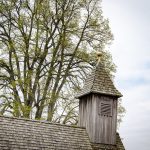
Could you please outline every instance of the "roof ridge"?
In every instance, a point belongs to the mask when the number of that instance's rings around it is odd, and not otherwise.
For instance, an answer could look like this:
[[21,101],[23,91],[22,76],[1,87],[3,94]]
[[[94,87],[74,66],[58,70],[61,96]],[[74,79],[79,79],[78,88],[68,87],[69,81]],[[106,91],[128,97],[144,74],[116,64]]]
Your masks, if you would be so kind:
[[94,71],[94,75],[91,88],[89,89],[92,90],[93,89],[95,78],[96,74],[95,73],[97,69],[97,66],[95,66]]
[[[94,73],[94,77],[91,90],[93,89],[94,85],[95,81],[94,83],[96,76],[96,71],[99,71],[100,68],[101,70],[105,71],[106,75],[107,73],[107,72],[104,66],[100,61],[95,67]],[[100,67],[100,65],[101,65],[101,66]],[[109,77],[109,76],[108,75],[108,77]]]
[[58,126],[63,126],[75,128],[85,129],[85,127],[82,127],[70,125],[63,124],[55,123],[44,120],[37,120],[26,118],[20,118],[8,116],[4,116],[0,115],[0,118],[6,118],[20,120],[33,122],[37,122],[45,124],[57,125]]

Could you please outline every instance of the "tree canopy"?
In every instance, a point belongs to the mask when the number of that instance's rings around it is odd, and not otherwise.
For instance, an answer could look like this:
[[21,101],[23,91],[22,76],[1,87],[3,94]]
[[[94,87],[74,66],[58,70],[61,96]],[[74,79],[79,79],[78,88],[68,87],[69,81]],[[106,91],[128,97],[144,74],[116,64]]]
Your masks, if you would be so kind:
[[65,123],[72,122],[77,123],[76,99],[74,101],[74,95],[80,88],[87,74],[96,60],[94,55],[96,51],[102,51],[104,54],[105,64],[107,65],[108,71],[114,71],[115,69],[114,65],[111,59],[111,55],[105,49],[105,45],[109,44],[113,38],[113,36],[110,29],[108,20],[103,17],[101,6],[101,0],[20,0],[1,0],[0,3],[0,114],[9,114],[18,117],[34,118],[38,119],[45,118],[50,121],[61,122]]

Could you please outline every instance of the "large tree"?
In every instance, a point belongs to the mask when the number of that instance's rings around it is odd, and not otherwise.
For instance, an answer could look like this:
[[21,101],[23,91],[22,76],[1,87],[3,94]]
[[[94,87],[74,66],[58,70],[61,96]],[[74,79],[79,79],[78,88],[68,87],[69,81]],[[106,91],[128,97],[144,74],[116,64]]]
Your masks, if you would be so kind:
[[113,36],[112,35],[109,27],[108,20],[104,19],[101,8],[101,0],[1,0],[0,3],[0,96],[0,110],[1,114],[10,114],[17,117],[23,117],[40,119],[43,117],[50,121],[54,121],[66,123],[70,121],[77,122],[76,101],[73,94],[79,90],[87,74],[91,68],[94,61],[94,53],[97,51],[103,51],[105,62],[109,71],[114,71],[114,66],[111,59],[111,55],[105,51],[105,46],[111,42]]

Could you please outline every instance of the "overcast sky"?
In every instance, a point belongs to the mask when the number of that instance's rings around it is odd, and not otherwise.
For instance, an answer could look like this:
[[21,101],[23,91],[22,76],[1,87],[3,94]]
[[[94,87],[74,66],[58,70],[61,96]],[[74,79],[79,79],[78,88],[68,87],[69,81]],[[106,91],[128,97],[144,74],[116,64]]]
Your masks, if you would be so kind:
[[123,105],[126,109],[126,113],[120,128],[120,133],[122,138],[124,139],[123,142],[127,150],[150,150],[150,0],[103,0],[102,4],[105,17],[109,18],[112,31],[115,39],[110,47],[114,62],[117,66],[117,71],[115,81],[116,85],[123,95]]

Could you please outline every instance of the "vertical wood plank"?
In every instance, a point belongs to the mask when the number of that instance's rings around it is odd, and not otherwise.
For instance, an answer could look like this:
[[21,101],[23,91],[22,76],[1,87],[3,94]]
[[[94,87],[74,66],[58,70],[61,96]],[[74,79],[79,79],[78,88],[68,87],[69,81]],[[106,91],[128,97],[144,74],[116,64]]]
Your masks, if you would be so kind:
[[[103,96],[95,94],[91,94],[81,98],[79,104],[79,126],[85,127],[89,135],[90,141],[96,143],[113,144],[113,145],[116,144],[116,133],[117,115],[117,99],[113,97],[107,96]],[[101,116],[99,113],[99,108],[100,104],[102,101],[106,101],[109,103],[111,103],[112,109],[112,116]]]

